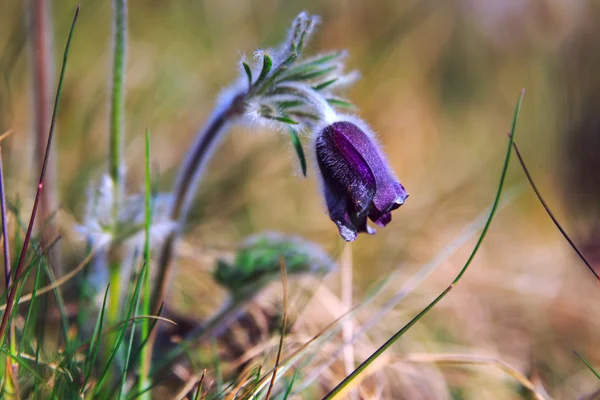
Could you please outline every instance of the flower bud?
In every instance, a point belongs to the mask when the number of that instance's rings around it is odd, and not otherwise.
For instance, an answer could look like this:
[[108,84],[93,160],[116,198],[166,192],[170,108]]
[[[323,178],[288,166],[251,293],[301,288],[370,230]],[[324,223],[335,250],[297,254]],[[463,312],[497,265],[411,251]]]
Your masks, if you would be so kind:
[[367,133],[367,128],[343,120],[329,124],[319,132],[316,141],[316,156],[322,178],[326,202],[331,220],[336,224],[343,239],[350,242],[355,240],[358,232],[374,233],[376,231],[367,225],[367,217],[377,225],[384,227],[392,220],[391,212],[401,206],[409,195],[390,169],[384,156],[371,134]]

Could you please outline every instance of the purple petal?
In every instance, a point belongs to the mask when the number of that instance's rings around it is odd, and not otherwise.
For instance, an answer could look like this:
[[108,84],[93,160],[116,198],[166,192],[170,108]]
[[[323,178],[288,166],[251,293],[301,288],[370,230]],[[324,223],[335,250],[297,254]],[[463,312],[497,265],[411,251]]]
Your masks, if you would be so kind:
[[317,157],[318,162],[322,175],[325,180],[329,179],[346,192],[348,193],[359,215],[366,214],[371,205],[376,188],[375,184],[376,180],[365,160],[354,146],[346,137],[342,131],[333,124],[325,128],[318,137],[316,145]]
[[383,154],[373,139],[354,124],[345,121],[333,123],[331,127],[340,135],[343,135],[348,143],[350,143],[355,152],[359,154],[366,164],[375,180],[375,184],[376,190],[373,199],[373,203],[376,208],[383,213],[387,212],[398,207],[403,204],[408,195],[404,188],[393,174],[390,169]]
[[388,166],[383,154],[374,140],[356,125],[346,121],[332,123],[320,132],[316,142],[316,152],[318,164],[324,182],[325,196],[330,217],[337,225],[341,236],[347,241],[355,241],[358,232],[376,233],[374,229],[368,226],[367,217],[380,226],[385,227],[392,219],[391,212],[403,204],[408,195],[401,183],[395,177]]
[[390,221],[391,223],[392,217],[391,212],[383,213],[382,213],[374,207],[370,211],[369,215],[369,219],[375,223],[377,225],[381,227],[385,227]]

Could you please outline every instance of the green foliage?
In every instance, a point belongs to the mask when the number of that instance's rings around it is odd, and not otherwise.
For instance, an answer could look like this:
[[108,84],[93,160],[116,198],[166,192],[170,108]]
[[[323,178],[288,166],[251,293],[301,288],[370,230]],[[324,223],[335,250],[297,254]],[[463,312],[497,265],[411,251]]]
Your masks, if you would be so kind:
[[332,270],[333,262],[315,245],[301,240],[295,237],[290,237],[278,234],[270,233],[250,238],[237,251],[233,262],[229,263],[224,260],[218,260],[214,273],[215,280],[224,287],[235,297],[245,296],[248,292],[257,291],[274,279],[279,279],[280,266],[283,261],[289,275],[307,273],[317,273]]

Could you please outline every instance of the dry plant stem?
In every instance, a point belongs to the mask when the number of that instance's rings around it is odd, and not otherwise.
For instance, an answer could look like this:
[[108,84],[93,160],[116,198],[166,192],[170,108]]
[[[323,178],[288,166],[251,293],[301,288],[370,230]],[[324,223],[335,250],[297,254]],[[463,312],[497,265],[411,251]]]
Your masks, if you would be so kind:
[[278,349],[271,379],[265,399],[265,400],[269,400],[274,387],[276,381],[277,371],[281,358],[282,351],[287,322],[287,314],[288,304],[287,306],[288,292],[287,277],[285,259],[281,256],[280,262],[280,266],[282,278],[283,300],[283,306],[282,325]]
[[196,374],[190,378],[179,392],[173,396],[173,400],[183,400],[190,397],[189,396],[193,393],[193,389],[197,386],[203,381],[205,375],[206,369],[200,374]]
[[[97,246],[92,248],[89,254],[73,270],[57,279],[52,283],[37,290],[36,293],[36,297],[49,292],[61,286],[78,274],[90,261],[96,252],[97,250]],[[17,306],[33,299],[33,293],[32,292],[21,296],[17,302]],[[44,253],[46,249],[50,250],[60,237],[56,235],[42,251]],[[0,311],[6,310],[6,304],[2,304],[0,307]]]
[[[0,145],[0,199],[2,230],[2,236],[3,248],[6,290],[8,290],[10,286],[10,265],[9,242],[7,231],[7,217],[3,173],[2,148]],[[2,389],[6,394],[7,398],[11,398],[18,393],[16,386],[16,370],[8,357],[7,356],[5,364],[5,371],[9,371],[5,375],[4,386]],[[16,350],[15,345],[16,347],[14,324],[11,324],[10,339],[10,346],[12,353]]]
[[[341,298],[345,311],[352,309],[352,296],[353,276],[352,249],[350,243],[346,243],[342,256],[341,263]],[[353,343],[351,342],[353,335],[353,319],[349,318],[342,323],[342,329],[343,341],[348,344],[344,348],[344,366],[346,375],[350,374],[354,369],[354,350]],[[349,394],[351,399],[357,399],[357,395],[356,391]]]
[[[50,115],[51,117],[53,64],[50,22],[50,7],[49,0],[30,0],[31,20],[30,26],[31,30],[33,65],[33,85],[35,128],[35,150],[36,170],[41,170],[44,158],[45,146],[48,138]],[[56,224],[54,220],[49,220],[58,203],[56,176],[56,166],[55,157],[49,157],[45,183],[45,189],[42,193],[40,201],[40,216],[38,224],[38,229],[44,228],[40,235],[43,247],[58,233]],[[55,273],[62,275],[62,264],[60,258],[60,247],[56,246],[49,252],[49,265],[55,268]],[[51,154],[55,153],[54,146],[51,146]]]
[[412,354],[402,358],[402,361],[414,363],[432,363],[440,365],[491,365],[495,366],[509,375],[519,382],[522,386],[529,390],[538,400],[547,400],[546,396],[539,392],[534,383],[515,368],[503,360],[492,357],[488,357],[472,355],[458,354]]
[[563,228],[545,201],[537,187],[525,163],[517,146],[516,142],[513,142],[513,147],[524,172],[528,180],[538,199],[553,222],[560,232],[587,267],[596,279],[600,281],[600,277],[591,264],[584,255],[578,248]]
[[8,221],[6,207],[6,195],[4,187],[3,165],[2,156],[2,148],[0,145],[0,208],[2,228],[2,234],[4,266],[6,289],[8,290],[10,283],[10,255],[9,251],[8,228]]
[[[62,85],[64,77],[69,50],[75,25],[78,17],[80,7],[78,5],[73,21],[65,49],[61,71],[55,99],[54,108],[50,125],[48,139],[37,190],[29,223],[18,262],[14,274],[16,280],[18,280],[25,265],[25,260],[28,247],[30,242],[36,215],[39,204],[49,157],[59,104],[62,91]],[[4,342],[4,336],[6,332],[7,324],[13,308],[17,285],[13,285],[8,295],[7,302],[7,307],[3,315],[0,325],[0,344]]]

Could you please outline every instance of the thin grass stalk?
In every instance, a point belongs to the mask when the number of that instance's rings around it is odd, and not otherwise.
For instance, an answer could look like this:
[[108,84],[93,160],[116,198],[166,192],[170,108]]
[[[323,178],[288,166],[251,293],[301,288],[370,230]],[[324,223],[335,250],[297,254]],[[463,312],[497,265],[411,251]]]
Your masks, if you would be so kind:
[[2,152],[2,148],[0,145],[0,211],[2,227],[2,234],[4,265],[5,280],[5,284],[6,290],[8,290],[11,282],[9,241],[8,234],[8,222],[6,206],[6,195],[4,185],[3,165]]
[[[150,265],[150,231],[152,218],[151,199],[151,193],[150,156],[150,142],[148,129],[146,130],[145,141],[145,238],[143,256],[145,264]],[[152,344],[147,343],[141,351],[140,370],[140,377],[138,380],[138,392],[143,393],[140,397],[141,400],[151,400],[151,392],[144,389],[151,386],[151,381],[149,377],[150,367],[152,355]],[[144,276],[143,291],[142,315],[149,315],[151,311],[151,286],[149,269]],[[141,324],[141,341],[149,337],[151,323],[150,319],[144,319]]]
[[542,391],[537,389],[534,382],[508,363],[498,358],[481,356],[466,354],[410,354],[402,358],[402,362],[419,363],[430,363],[440,365],[460,366],[479,365],[487,365],[494,366],[519,382],[522,387],[526,389],[538,400],[545,400],[548,398]]
[[[322,364],[317,368],[312,368],[309,375],[302,380],[302,385],[293,392],[296,394],[300,393],[306,389],[326,371],[340,356],[348,343],[355,343],[360,337],[364,335],[379,322],[391,311],[432,273],[445,262],[448,258],[471,240],[475,234],[485,226],[492,205],[490,205],[462,231],[431,260],[420,268],[420,270],[401,286],[392,297],[383,304],[365,323],[361,324],[360,330],[354,333],[349,342],[345,341],[339,346],[338,350],[329,357],[328,361]],[[524,185],[519,185],[504,190],[503,199],[498,208],[498,212],[513,202],[517,195],[521,193]],[[394,274],[386,279],[386,285],[395,280],[396,276]],[[366,302],[364,300],[360,305],[361,308],[365,308],[370,299],[368,298]],[[383,292],[383,288],[379,288],[378,292]]]
[[579,353],[575,351],[574,352],[574,353],[598,379],[600,380],[600,375],[585,358]]
[[[35,198],[27,231],[14,275],[16,280],[18,280],[24,267],[27,251],[31,238],[36,215],[40,200],[41,194],[44,184],[44,180],[50,154],[50,150],[54,133],[60,100],[69,52],[74,30],[79,14],[80,7],[78,4],[73,20],[65,48],[58,86],[56,94],[54,106],[45,153]],[[0,325],[0,343],[4,343],[4,336],[6,332],[7,324],[13,308],[17,285],[13,285],[9,293],[7,300],[7,307],[3,315]]]
[[510,160],[512,151],[517,120],[525,91],[523,90],[515,108],[511,130],[509,136],[509,141],[497,191],[494,202],[487,221],[477,242],[473,250],[465,264],[451,284],[415,317],[391,337],[339,384],[323,398],[327,400],[335,398],[343,392],[350,384],[353,380],[361,374],[377,359],[425,315],[456,286],[469,268],[486,236],[497,209],[499,205]]
[[123,252],[122,244],[119,239],[120,231],[119,221],[120,207],[124,197],[123,147],[124,135],[125,82],[126,47],[127,33],[127,0],[113,0],[113,61],[111,89],[109,153],[109,174],[113,184],[112,213],[113,219],[113,240],[108,250],[108,268],[111,291],[107,316],[109,324],[115,324],[119,316],[121,296],[122,292],[121,275]]
[[[352,309],[353,295],[352,297],[353,277],[352,248],[350,243],[346,243],[342,253],[340,265],[341,285],[341,298],[342,304],[346,311]],[[342,332],[343,342],[348,344],[344,348],[344,368],[345,374],[349,374],[355,369],[354,358],[354,348],[351,340],[353,336],[353,319],[349,318],[342,323]],[[349,398],[353,400],[358,398],[356,391],[349,394]]]
[[[6,209],[6,197],[4,186],[2,152],[2,148],[0,145],[0,208],[2,227],[2,235],[5,277],[6,290],[8,291],[11,279],[10,274],[10,255],[9,250],[8,227],[7,228],[8,221]],[[15,383],[16,381],[14,373],[13,365],[10,361],[10,358],[6,358],[5,367],[5,380],[2,390],[9,397],[16,395],[17,391]],[[14,325],[11,328],[10,343],[11,351],[14,355],[16,352],[16,345]]]
[[586,257],[579,249],[558,221],[554,214],[551,210],[542,196],[530,173],[518,148],[516,142],[513,142],[513,147],[522,168],[528,180],[538,199],[553,222],[562,235],[590,271],[596,279],[600,281],[600,277]]
[[[54,74],[52,50],[52,38],[50,24],[51,19],[50,12],[50,0],[30,0],[31,20],[30,26],[31,32],[33,64],[33,85],[35,128],[35,151],[36,169],[40,171],[44,160],[45,144],[47,143],[52,101],[52,78]],[[56,157],[50,156],[46,176],[45,189],[42,193],[40,201],[40,215],[38,226],[40,230],[42,246],[44,246],[58,234],[57,226],[52,215],[57,206],[58,202],[56,175]],[[59,246],[55,246],[49,253],[49,262],[59,276],[63,274]],[[51,146],[51,155],[55,155],[55,147]]]
[[285,259],[281,256],[280,262],[280,266],[282,278],[283,302],[283,307],[282,324],[280,338],[274,367],[271,379],[265,399],[265,400],[269,400],[273,390],[276,381],[278,368],[281,358],[282,353],[285,334],[287,327],[288,294],[287,273]]

